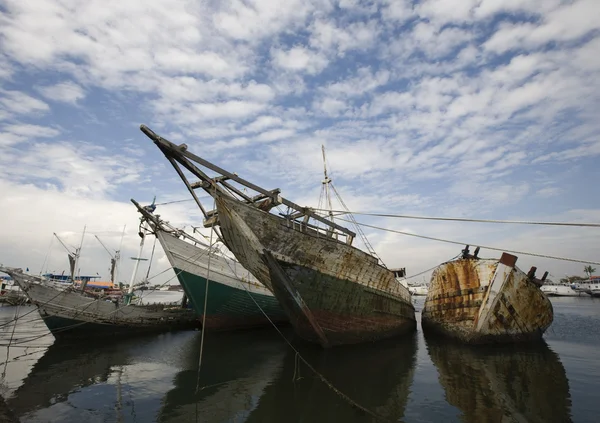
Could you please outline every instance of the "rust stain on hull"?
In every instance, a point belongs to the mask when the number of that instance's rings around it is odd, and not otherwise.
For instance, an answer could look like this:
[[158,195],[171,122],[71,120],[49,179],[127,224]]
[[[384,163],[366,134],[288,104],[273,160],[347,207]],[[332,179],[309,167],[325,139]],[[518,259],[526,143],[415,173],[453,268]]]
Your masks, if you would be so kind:
[[362,251],[323,235],[309,228],[303,228],[276,216],[225,197],[217,197],[216,204],[220,219],[223,236],[229,247],[241,264],[247,269],[274,294],[300,337],[327,347],[336,345],[366,342],[387,338],[412,331],[417,327],[409,290],[396,281],[392,272],[377,263],[377,259]]
[[455,337],[470,343],[507,342],[536,339],[540,338],[553,321],[553,310],[549,299],[527,275],[515,266],[516,257],[505,253],[500,260],[480,259],[471,257],[459,259],[441,265],[433,273],[422,316],[422,322],[424,329],[438,332]]

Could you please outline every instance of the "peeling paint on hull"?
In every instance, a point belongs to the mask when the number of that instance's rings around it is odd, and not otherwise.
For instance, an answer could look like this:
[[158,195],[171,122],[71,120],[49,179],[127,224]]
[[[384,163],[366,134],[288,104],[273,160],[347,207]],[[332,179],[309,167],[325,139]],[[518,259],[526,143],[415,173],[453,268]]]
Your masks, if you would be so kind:
[[409,290],[395,280],[392,272],[378,264],[377,259],[358,249],[319,234],[307,228],[289,226],[286,220],[231,199],[218,197],[216,203],[223,235],[228,246],[242,265],[275,294],[299,336],[309,341],[320,343],[323,347],[372,341],[409,332],[417,328]]
[[422,329],[448,335],[469,343],[513,342],[540,339],[553,320],[552,304],[544,293],[519,269],[515,266],[516,257],[504,253],[500,260],[469,258],[452,261],[441,265],[433,273],[422,316]]

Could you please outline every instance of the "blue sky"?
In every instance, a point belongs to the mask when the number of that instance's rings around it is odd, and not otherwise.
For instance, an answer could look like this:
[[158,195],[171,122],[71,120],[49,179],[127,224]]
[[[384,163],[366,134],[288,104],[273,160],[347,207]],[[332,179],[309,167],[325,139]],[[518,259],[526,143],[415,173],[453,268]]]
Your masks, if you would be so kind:
[[[317,205],[322,177],[321,145],[326,145],[329,168],[339,191],[351,210],[485,218],[578,221],[600,221],[599,179],[600,123],[597,112],[600,101],[600,3],[594,0],[534,0],[326,1],[92,1],[0,1],[0,188],[2,194],[0,263],[40,269],[54,231],[75,243],[84,224],[116,247],[124,223],[129,229],[123,248],[134,254],[136,213],[128,203],[130,197],[149,202],[156,193],[159,202],[187,198],[179,179],[157,149],[138,129],[141,122],[175,142],[186,142],[192,151],[268,188],[281,187],[285,196],[302,204]],[[514,249],[600,261],[597,230],[455,224],[360,218],[365,222],[416,233]],[[370,230],[368,237],[389,266],[406,266],[412,274],[454,256],[458,248]],[[199,212],[188,202],[161,208],[162,215],[178,225],[199,224]],[[522,257],[518,265],[546,268],[556,275],[579,272],[583,265]],[[89,239],[82,265],[87,271],[106,274],[102,247]],[[57,269],[68,267],[55,244],[51,253]],[[164,255],[160,255],[158,267],[167,265]]]

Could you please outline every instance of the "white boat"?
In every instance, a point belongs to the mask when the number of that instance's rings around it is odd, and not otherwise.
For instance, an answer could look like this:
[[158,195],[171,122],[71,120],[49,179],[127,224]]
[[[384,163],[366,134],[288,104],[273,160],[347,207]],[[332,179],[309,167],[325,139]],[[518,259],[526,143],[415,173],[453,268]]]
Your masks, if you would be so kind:
[[584,291],[577,290],[573,284],[565,283],[558,282],[558,283],[551,282],[547,282],[539,289],[548,296],[581,296]]
[[579,285],[582,290],[587,294],[593,297],[600,297],[600,276],[591,276],[588,280],[582,281]]
[[409,285],[408,288],[411,295],[416,296],[427,296],[429,290],[427,285],[420,284],[418,285]]

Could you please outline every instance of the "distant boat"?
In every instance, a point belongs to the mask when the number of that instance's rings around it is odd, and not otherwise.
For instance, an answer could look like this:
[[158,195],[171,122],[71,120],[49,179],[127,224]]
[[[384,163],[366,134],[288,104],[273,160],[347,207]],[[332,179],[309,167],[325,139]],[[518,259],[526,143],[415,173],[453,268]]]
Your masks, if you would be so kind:
[[576,290],[573,284],[566,283],[560,282],[546,282],[541,286],[540,290],[548,296],[563,296],[576,297],[582,295],[583,291]]
[[209,287],[206,316],[204,327],[217,330],[226,330],[270,325],[261,308],[273,323],[282,323],[288,320],[274,295],[254,278],[240,263],[226,256],[213,246],[210,256],[208,252],[210,249],[209,245],[172,226],[153,213],[154,208],[141,206],[133,199],[132,201],[142,215],[142,219],[149,225],[161,244],[186,296],[199,316],[203,317],[207,276],[209,280]]
[[[307,341],[317,343],[325,348],[337,345],[369,342],[411,333],[416,329],[415,313],[408,290],[396,281],[392,272],[381,264],[365,240],[369,253],[352,245],[356,234],[347,228],[281,196],[279,190],[266,190],[187,151],[187,145],[178,146],[160,137],[142,124],[141,130],[153,140],[174,167],[196,200],[195,188],[202,188],[215,199],[216,209],[208,212],[198,203],[205,216],[204,227],[219,227],[222,240],[243,266],[247,269],[263,284],[274,293],[298,335]],[[180,163],[200,180],[189,182],[180,168]],[[220,175],[212,178],[196,166],[201,166]],[[277,207],[288,208],[275,213],[270,211]],[[246,188],[255,191],[256,195],[244,192]],[[330,182],[326,174],[324,186]]]
[[548,298],[540,289],[546,275],[540,280],[535,278],[535,267],[527,275],[516,267],[517,257],[504,252],[500,259],[482,259],[477,257],[479,248],[470,256],[468,245],[464,250],[461,258],[444,263],[434,270],[422,314],[422,324],[424,331],[436,332],[453,337],[469,343],[488,343],[539,340],[553,321],[553,308]]
[[[86,289],[89,280],[79,280],[74,276],[81,249],[81,245],[74,253],[69,253],[72,286],[57,287],[55,282],[45,277],[30,275],[17,268],[0,267],[0,271],[9,274],[18,284],[30,300],[38,309],[39,314],[55,337],[66,337],[75,336],[80,338],[123,333],[157,332],[196,327],[199,323],[192,310],[172,306],[166,307],[158,304],[140,305],[132,303],[133,284],[139,261],[139,256],[134,269],[128,293],[116,295],[102,290],[95,292]],[[145,235],[141,232],[140,255],[143,247]]]
[[587,294],[593,297],[600,297],[600,276],[590,276],[588,280],[581,281],[579,284],[581,288]]
[[405,268],[398,268],[396,269],[390,269],[393,273],[396,280],[403,286],[407,289],[412,296],[426,296],[428,292],[428,287],[426,283],[408,283],[406,276],[406,272]]

